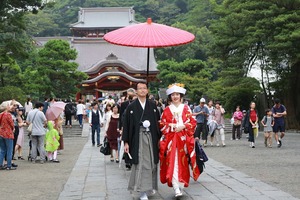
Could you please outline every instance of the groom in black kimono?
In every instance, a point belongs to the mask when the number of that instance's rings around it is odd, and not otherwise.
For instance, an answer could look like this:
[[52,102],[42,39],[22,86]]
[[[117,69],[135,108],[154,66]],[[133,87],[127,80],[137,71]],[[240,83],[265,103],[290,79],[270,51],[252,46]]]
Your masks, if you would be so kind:
[[136,192],[140,193],[140,199],[147,200],[147,192],[153,192],[158,189],[157,180],[157,166],[159,159],[159,152],[158,143],[161,135],[158,124],[159,118],[160,120],[159,112],[154,102],[147,98],[148,91],[147,84],[141,82],[137,84],[136,92],[138,98],[131,103],[127,108],[124,115],[122,139],[125,145],[124,148],[125,152],[129,154],[132,158],[132,169],[128,189],[132,192]]

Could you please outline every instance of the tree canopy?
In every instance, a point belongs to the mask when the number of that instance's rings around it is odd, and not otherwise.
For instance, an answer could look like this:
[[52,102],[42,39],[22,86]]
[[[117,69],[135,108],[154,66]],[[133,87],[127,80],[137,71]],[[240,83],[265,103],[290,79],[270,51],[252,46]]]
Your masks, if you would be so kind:
[[[37,49],[33,44],[31,36],[65,36],[70,35],[69,25],[77,21],[79,7],[134,7],[137,21],[143,22],[150,16],[154,22],[166,24],[192,32],[196,37],[195,41],[186,45],[175,47],[155,49],[158,64],[160,82],[152,85],[156,87],[165,87],[174,82],[183,82],[188,90],[188,97],[196,103],[202,97],[221,101],[227,110],[233,110],[236,105],[242,105],[245,110],[255,95],[263,92],[266,103],[262,106],[268,107],[272,106],[271,98],[280,97],[288,109],[288,115],[287,120],[289,127],[300,128],[300,93],[294,92],[300,90],[300,0],[268,0],[264,1],[254,0],[156,0],[70,0],[54,1],[26,0],[22,1],[4,0],[0,7],[0,83],[1,91],[5,87],[23,87],[26,94],[67,96],[74,91],[65,86],[69,84],[75,84],[86,77],[76,71],[77,64],[73,62],[76,53],[63,41],[51,41],[41,49]],[[262,73],[262,82],[248,76],[250,70],[254,67],[259,68]],[[64,92],[59,92],[56,87],[61,87]],[[275,78],[270,79],[272,73]],[[43,5],[42,1],[48,3]]]
[[[275,95],[281,98],[289,106],[288,124],[292,127],[299,127],[299,121],[295,120],[295,116],[300,117],[300,94],[294,92],[300,90],[300,48],[300,0],[294,0],[289,1],[281,0],[271,0],[265,1],[253,0],[249,1],[231,0],[227,0],[220,4],[214,4],[214,8],[217,18],[213,20],[210,29],[215,37],[214,49],[217,56],[222,59],[223,67],[232,67],[244,70],[244,75],[247,75],[248,71],[255,65],[259,66],[263,73],[270,73],[270,71],[274,71],[277,77],[277,82],[269,83],[265,86],[263,83],[265,97],[271,90],[275,91]],[[270,91],[265,91],[267,87]]]
[[24,75],[26,77],[25,82],[26,87],[31,94],[35,94],[40,97],[46,97],[53,96],[63,98],[71,98],[70,94],[74,94],[79,90],[75,86],[80,84],[83,80],[87,78],[86,74],[77,70],[78,64],[73,61],[77,58],[77,53],[75,49],[71,49],[69,43],[63,40],[51,40],[46,43],[44,47],[37,52],[36,55],[33,55],[31,62],[27,63],[28,65],[25,70]]

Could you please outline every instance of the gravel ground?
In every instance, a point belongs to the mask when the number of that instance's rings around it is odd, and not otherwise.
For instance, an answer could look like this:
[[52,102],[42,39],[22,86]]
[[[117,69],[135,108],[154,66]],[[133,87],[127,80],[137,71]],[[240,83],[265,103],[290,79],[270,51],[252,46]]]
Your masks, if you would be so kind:
[[240,141],[229,141],[231,135],[227,134],[226,137],[226,147],[211,147],[209,146],[204,149],[207,155],[215,160],[220,162],[237,170],[245,173],[251,176],[293,195],[295,197],[300,198],[300,156],[300,133],[287,133],[283,140],[283,144],[281,148],[277,148],[275,144],[275,139],[273,142],[273,148],[265,148],[263,134],[261,132],[256,140],[256,148],[253,149],[249,147],[245,133]]
[[11,171],[1,170],[0,173],[0,200],[9,199],[36,200],[34,199],[53,200],[58,199],[58,197],[68,179],[71,172],[83,147],[87,140],[87,138],[76,137],[64,138],[64,146],[65,150],[61,151],[61,155],[58,155],[58,159],[60,160],[60,163],[48,163],[42,164],[38,163],[34,164],[27,160],[28,150],[28,140],[26,136],[24,151],[23,153],[25,160],[18,160],[14,162],[19,165],[17,170]]

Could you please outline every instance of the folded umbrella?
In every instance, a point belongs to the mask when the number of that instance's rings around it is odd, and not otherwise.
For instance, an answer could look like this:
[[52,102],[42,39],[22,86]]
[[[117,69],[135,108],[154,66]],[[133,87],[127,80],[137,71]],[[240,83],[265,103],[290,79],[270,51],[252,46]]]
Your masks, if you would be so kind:
[[215,130],[216,130],[218,125],[216,121],[214,120],[212,120],[208,125],[209,130],[209,134],[212,135]]
[[121,140],[121,144],[119,152],[119,168],[121,168],[121,163],[123,159],[124,151],[124,141]]

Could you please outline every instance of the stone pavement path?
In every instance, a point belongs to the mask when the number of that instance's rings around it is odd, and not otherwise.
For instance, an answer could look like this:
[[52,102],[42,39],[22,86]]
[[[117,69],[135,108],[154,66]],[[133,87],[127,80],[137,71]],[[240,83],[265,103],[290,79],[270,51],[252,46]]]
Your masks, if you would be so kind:
[[[127,184],[131,172],[125,170],[124,163],[120,169],[116,162],[110,162],[109,156],[103,156],[97,147],[92,147],[90,139],[85,145],[72,171],[70,176],[58,198],[60,200],[80,200],[78,199],[97,200],[122,200],[133,199],[127,189]],[[291,195],[247,175],[232,168],[226,166],[210,158],[206,165],[205,171],[196,182],[191,179],[189,187],[184,189],[184,196],[177,199],[188,200],[192,199],[194,200],[235,199],[275,199],[282,200],[291,199],[296,199]],[[159,190],[157,194],[148,198],[154,200],[167,199],[175,199],[173,190],[165,185],[159,184]],[[87,136],[88,127],[84,127],[83,135]]]

